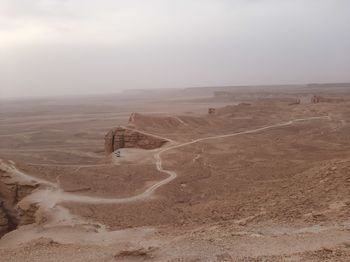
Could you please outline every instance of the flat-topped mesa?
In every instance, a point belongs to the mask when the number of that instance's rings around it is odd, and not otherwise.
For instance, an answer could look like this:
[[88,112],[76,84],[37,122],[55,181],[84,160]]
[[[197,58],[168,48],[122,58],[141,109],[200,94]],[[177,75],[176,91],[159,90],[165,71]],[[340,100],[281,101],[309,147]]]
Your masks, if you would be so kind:
[[146,115],[134,112],[130,115],[128,123],[128,127],[134,127],[143,129],[148,127],[151,126],[154,128],[158,128],[165,129],[169,128],[172,129],[182,127],[187,124],[182,121],[181,117],[175,116],[167,116]]
[[154,149],[160,147],[168,141],[165,139],[135,130],[122,127],[117,127],[112,129],[106,134],[105,139],[105,151],[107,155],[113,152],[118,149],[123,148],[131,148],[150,149]]

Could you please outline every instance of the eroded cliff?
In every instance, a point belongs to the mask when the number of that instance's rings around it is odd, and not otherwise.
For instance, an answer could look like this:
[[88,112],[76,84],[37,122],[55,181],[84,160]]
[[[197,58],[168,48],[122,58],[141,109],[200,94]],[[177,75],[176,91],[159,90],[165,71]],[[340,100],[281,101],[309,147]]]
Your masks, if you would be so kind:
[[9,172],[0,168],[0,237],[12,230],[16,228],[17,226],[22,225],[30,224],[35,222],[35,213],[37,209],[36,205],[32,205],[27,208],[23,208],[17,204],[25,197],[29,195],[32,191],[38,187],[38,183],[22,181],[15,180]]
[[106,135],[105,138],[105,150],[106,154],[109,154],[120,148],[131,148],[152,149],[158,148],[167,142],[167,140],[159,137],[136,130],[130,129],[123,127],[112,128]]

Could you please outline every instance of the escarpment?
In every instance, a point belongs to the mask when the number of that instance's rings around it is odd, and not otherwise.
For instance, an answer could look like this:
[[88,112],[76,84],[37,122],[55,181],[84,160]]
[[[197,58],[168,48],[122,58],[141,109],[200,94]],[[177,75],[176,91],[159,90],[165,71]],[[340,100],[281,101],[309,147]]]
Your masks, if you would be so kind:
[[31,224],[35,222],[35,213],[37,209],[36,205],[31,205],[26,208],[20,207],[18,204],[22,199],[29,195],[32,191],[38,187],[38,184],[31,182],[17,181],[13,178],[11,174],[4,170],[3,171],[0,166],[0,238],[4,235],[12,230],[16,229],[17,226]]
[[320,103],[337,103],[346,101],[345,99],[339,98],[329,98],[317,95],[314,95],[311,99],[311,103],[315,104]]
[[164,129],[169,128],[175,128],[175,129],[185,125],[186,124],[180,117],[174,116],[164,116],[146,115],[138,113],[133,112],[129,117],[128,126],[132,126],[134,127],[143,129],[149,127]]
[[106,135],[105,138],[105,151],[107,155],[118,149],[123,148],[131,148],[150,149],[154,149],[160,147],[167,142],[167,140],[156,136],[139,131],[122,127],[112,128]]

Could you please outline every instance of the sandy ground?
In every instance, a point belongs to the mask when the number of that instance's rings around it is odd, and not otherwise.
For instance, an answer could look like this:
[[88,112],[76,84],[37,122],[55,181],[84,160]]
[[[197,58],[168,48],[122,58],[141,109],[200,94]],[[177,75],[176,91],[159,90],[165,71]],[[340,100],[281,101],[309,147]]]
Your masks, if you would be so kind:
[[[7,102],[1,114],[0,156],[14,178],[34,180],[41,184],[39,189],[18,204],[25,206],[33,202],[41,204],[37,214],[37,223],[20,227],[0,239],[0,261],[46,261],[48,255],[51,261],[190,261],[348,261],[350,257],[350,107],[349,102],[295,105],[279,102],[256,101],[250,105],[231,106],[212,116],[207,115],[207,107],[225,107],[224,103],[203,101],[189,102],[180,101],[149,103],[137,101],[120,102],[116,105],[110,101],[94,102],[83,107],[72,102],[32,103],[28,101],[23,104]],[[174,140],[159,150],[121,149],[121,159],[114,156],[104,157],[103,138],[108,129],[118,125],[126,125],[130,115],[136,108],[145,115],[135,120],[135,128]],[[177,121],[163,120],[173,118]],[[8,160],[15,161],[14,166]]]

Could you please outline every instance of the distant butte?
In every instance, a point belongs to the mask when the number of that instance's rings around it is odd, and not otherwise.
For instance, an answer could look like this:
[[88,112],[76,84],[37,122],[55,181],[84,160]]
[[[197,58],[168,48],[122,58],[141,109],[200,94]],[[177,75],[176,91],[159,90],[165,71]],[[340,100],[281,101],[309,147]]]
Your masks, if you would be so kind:
[[131,148],[150,149],[154,149],[160,147],[168,141],[159,137],[154,136],[150,134],[147,134],[137,130],[131,129],[124,127],[117,127],[112,129],[106,134],[105,139],[105,151],[107,155],[113,152],[118,149],[123,148]]

